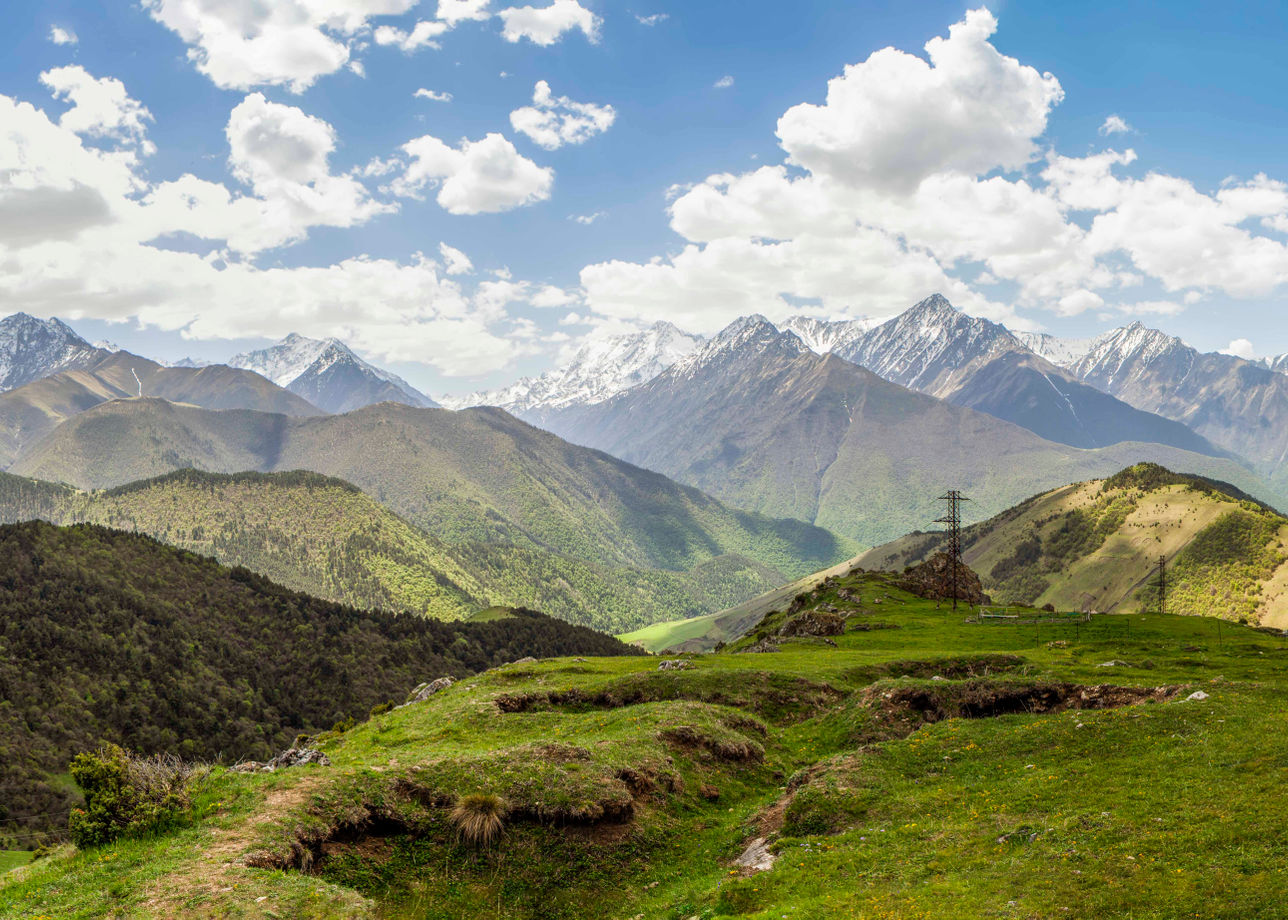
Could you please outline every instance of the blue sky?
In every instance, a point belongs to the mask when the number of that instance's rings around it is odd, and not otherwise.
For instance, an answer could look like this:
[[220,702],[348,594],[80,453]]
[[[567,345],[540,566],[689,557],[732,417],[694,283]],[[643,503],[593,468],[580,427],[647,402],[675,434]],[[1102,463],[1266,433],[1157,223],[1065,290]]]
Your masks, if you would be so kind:
[[[31,228],[0,237],[0,310],[65,316],[83,333],[161,357],[221,358],[289,332],[340,336],[431,392],[477,389],[547,368],[581,340],[661,319],[708,334],[741,312],[890,315],[939,288],[962,308],[1018,326],[1084,336],[1139,318],[1210,350],[1228,347],[1258,355],[1288,352],[1288,116],[1287,14],[1282,4],[1033,3],[793,3],[608,4],[584,0],[535,0],[536,7],[458,0],[286,0],[260,8],[233,0],[154,0],[141,4],[54,2],[8,10],[0,39],[0,123],[11,128],[0,144],[0,216]],[[549,133],[523,132],[510,113],[524,110]],[[532,100],[541,80],[550,89],[542,106]]]

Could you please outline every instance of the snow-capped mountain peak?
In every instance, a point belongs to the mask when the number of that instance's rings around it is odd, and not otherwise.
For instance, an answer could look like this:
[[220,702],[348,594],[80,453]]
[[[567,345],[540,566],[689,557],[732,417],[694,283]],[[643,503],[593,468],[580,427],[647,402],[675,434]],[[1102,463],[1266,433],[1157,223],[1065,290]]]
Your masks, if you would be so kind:
[[949,385],[955,373],[979,359],[1021,346],[1019,341],[1001,325],[959,312],[942,295],[934,294],[895,317],[857,337],[835,352],[841,357],[867,368],[881,377],[907,387],[938,395],[938,390]]
[[24,313],[16,313],[0,320],[0,392],[18,387],[34,380],[67,370],[90,366],[106,357],[108,352],[92,345],[57,318],[43,320]]
[[800,354],[809,351],[805,344],[794,332],[782,331],[759,313],[737,318],[702,346],[676,365],[674,371],[677,375],[690,376],[709,366],[732,356],[740,360],[748,356],[764,354],[776,351],[789,355]]
[[1069,367],[1073,373],[1109,392],[1123,374],[1133,368],[1146,368],[1158,361],[1165,359],[1179,360],[1188,366],[1199,354],[1179,338],[1146,326],[1138,320],[1128,325],[1112,330],[1094,338],[1086,354]]
[[250,370],[307,399],[327,411],[342,412],[380,401],[395,401],[418,407],[430,407],[436,404],[398,376],[365,361],[337,338],[313,339],[294,332],[271,346],[235,356],[228,361],[229,366]]
[[629,388],[647,382],[691,353],[703,342],[701,337],[684,332],[669,322],[660,321],[639,332],[592,339],[583,344],[566,365],[536,377],[523,378],[505,389],[442,398],[441,402],[450,409],[486,405],[498,406],[516,414],[534,413],[602,402]]

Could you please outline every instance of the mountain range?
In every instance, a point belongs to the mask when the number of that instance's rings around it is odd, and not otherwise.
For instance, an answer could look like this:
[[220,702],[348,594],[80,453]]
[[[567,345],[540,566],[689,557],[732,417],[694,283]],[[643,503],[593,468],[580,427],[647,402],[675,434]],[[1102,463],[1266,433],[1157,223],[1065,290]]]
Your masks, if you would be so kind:
[[698,350],[649,382],[596,405],[567,409],[547,417],[547,427],[569,440],[597,448],[699,488],[735,506],[808,521],[867,545],[885,542],[938,516],[936,499],[948,487],[959,487],[977,500],[968,511],[973,518],[991,515],[1034,493],[1064,482],[1107,474],[1139,460],[1155,460],[1233,480],[1271,496],[1275,491],[1254,473],[1194,438],[1202,452],[1166,444],[1125,441],[1103,448],[1083,449],[1048,440],[1017,424],[911,390],[836,356],[814,354],[794,333],[782,332],[762,317],[737,320]]
[[0,393],[61,371],[90,367],[105,358],[111,352],[90,344],[57,318],[42,320],[21,312],[0,319]]

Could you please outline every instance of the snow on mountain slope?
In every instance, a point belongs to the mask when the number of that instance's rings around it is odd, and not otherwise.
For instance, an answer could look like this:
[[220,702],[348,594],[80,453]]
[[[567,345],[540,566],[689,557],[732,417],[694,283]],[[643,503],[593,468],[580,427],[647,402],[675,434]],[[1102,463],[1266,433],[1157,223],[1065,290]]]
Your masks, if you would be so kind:
[[228,362],[230,366],[254,371],[330,412],[345,412],[381,401],[394,401],[417,407],[431,407],[437,405],[397,375],[366,362],[339,340],[331,338],[319,340],[292,333],[272,346],[235,356]]
[[879,321],[869,317],[861,317],[849,320],[829,321],[798,315],[790,318],[777,326],[781,331],[794,333],[812,351],[818,354],[825,354],[844,349],[868,331],[878,325]]
[[90,344],[57,318],[42,320],[24,313],[16,313],[0,320],[0,393],[62,371],[88,367],[105,358],[110,352]]
[[1277,356],[1268,356],[1262,359],[1262,362],[1271,370],[1278,373],[1288,374],[1288,354],[1284,354]]
[[1090,338],[1080,339],[1063,338],[1044,333],[1028,332],[1012,332],[1014,336],[1029,349],[1057,366],[1068,367],[1084,357],[1091,349],[1095,340]]
[[536,377],[524,378],[504,389],[440,398],[444,406],[455,409],[481,405],[499,406],[514,414],[535,413],[578,405],[591,405],[608,399],[625,390],[651,380],[664,370],[694,352],[702,344],[702,337],[684,332],[669,322],[659,321],[644,331],[591,340],[581,347],[567,365]]

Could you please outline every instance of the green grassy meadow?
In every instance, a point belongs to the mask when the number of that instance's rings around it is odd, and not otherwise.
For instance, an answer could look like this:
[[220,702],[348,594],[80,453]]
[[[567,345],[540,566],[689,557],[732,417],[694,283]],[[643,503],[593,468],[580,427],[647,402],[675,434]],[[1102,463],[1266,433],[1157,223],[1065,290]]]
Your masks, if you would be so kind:
[[[1111,614],[1086,622],[980,624],[895,589],[879,575],[858,575],[822,584],[811,599],[850,614],[834,648],[820,639],[784,640],[770,653],[725,652],[688,658],[688,669],[659,671],[659,658],[551,659],[499,668],[459,682],[428,700],[315,740],[334,764],[252,776],[217,770],[198,794],[189,826],[159,838],[124,841],[79,854],[66,848],[0,880],[0,917],[98,917],[667,918],[1133,918],[1288,918],[1288,806],[1280,793],[1288,773],[1281,737],[1288,726],[1288,641],[1278,634],[1201,617]],[[477,849],[460,839],[449,815],[457,797],[476,792],[499,794],[509,807],[500,841]],[[733,864],[750,840],[765,836],[777,863],[757,873]]]

